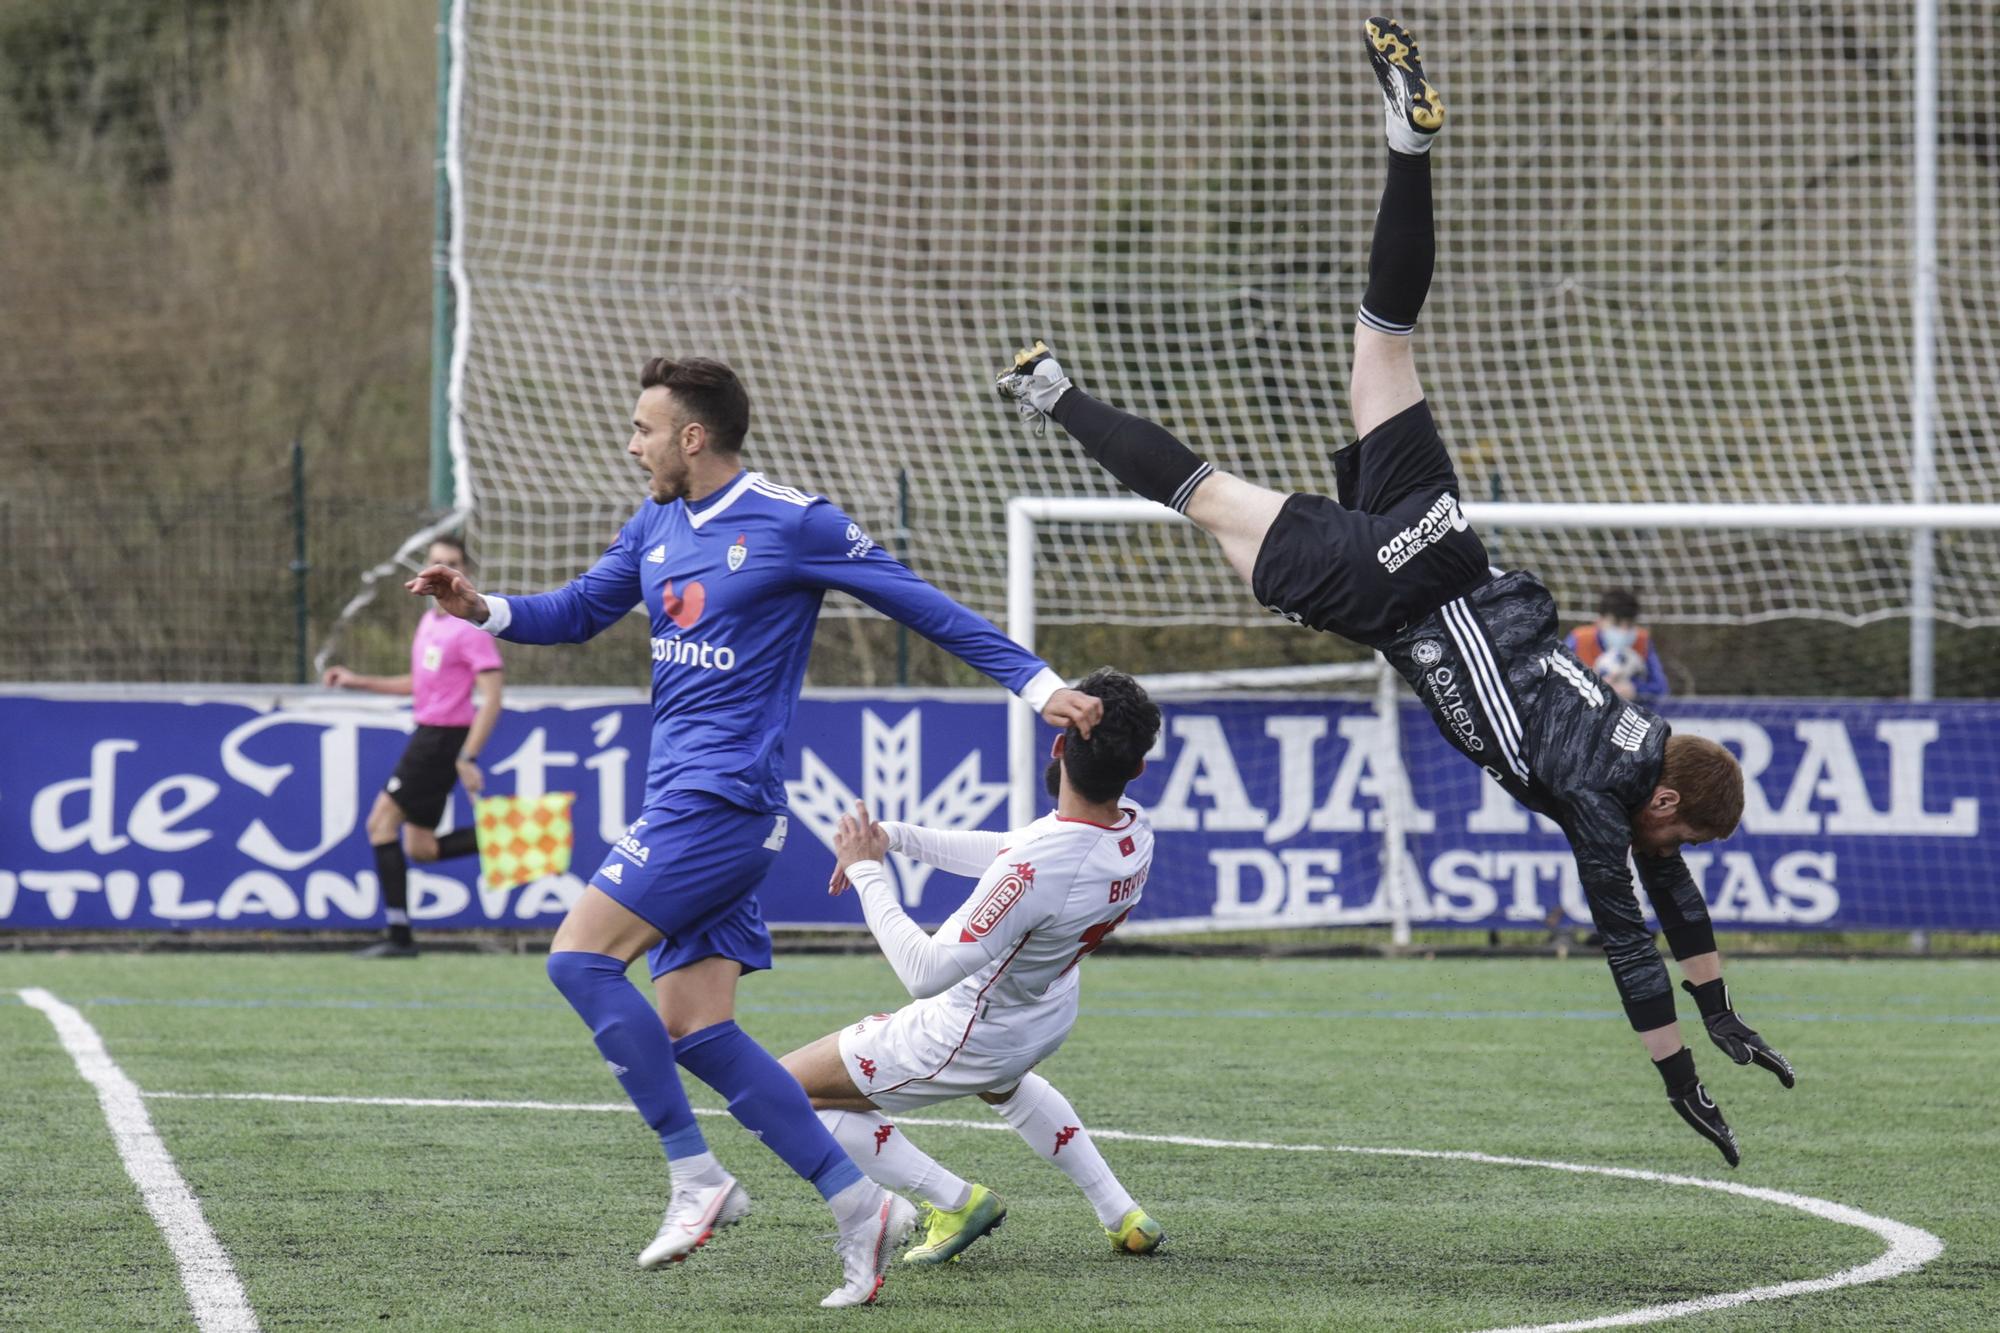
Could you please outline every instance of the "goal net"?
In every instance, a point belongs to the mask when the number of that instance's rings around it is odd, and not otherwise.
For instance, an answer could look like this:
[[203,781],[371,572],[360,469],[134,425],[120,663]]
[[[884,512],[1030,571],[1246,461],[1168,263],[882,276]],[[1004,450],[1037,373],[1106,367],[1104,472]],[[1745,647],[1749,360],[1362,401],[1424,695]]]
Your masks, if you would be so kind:
[[[1112,483],[1060,439],[1032,440],[992,401],[991,375],[1016,340],[1046,335],[1089,389],[1168,424],[1219,464],[1270,486],[1324,490],[1346,429],[1345,356],[1381,174],[1380,101],[1359,46],[1359,11],[1319,3],[882,3],[458,0],[455,19],[456,403],[463,501],[493,587],[550,586],[591,560],[632,507],[638,486],[622,447],[637,366],[656,353],[713,353],[739,367],[754,397],[750,463],[891,529],[904,470],[912,518],[902,554],[953,596],[997,617],[1007,495],[1114,495]],[[1938,209],[1920,233],[1912,171],[1919,61],[1907,13],[1859,3],[1650,6],[1513,0],[1407,10],[1453,118],[1436,153],[1441,260],[1418,340],[1423,372],[1471,498],[1513,501],[2000,501],[1990,442],[2000,435],[2000,269],[1982,258],[1999,185],[1983,116],[2000,98],[2000,10],[1969,0],[1938,4]],[[1852,628],[1908,615],[1912,553],[1908,533],[1586,533],[1510,532],[1504,559],[1545,571],[1569,606],[1587,606],[1603,579],[1639,582],[1651,622],[1745,628],[1780,618]],[[1260,617],[1207,552],[1149,528],[1055,552],[1041,612],[1046,623],[1231,625]],[[1938,282],[1934,483],[1912,490],[1913,266],[1933,255]],[[1959,533],[1936,554],[1936,615],[1946,628],[1994,625],[2000,543]]]

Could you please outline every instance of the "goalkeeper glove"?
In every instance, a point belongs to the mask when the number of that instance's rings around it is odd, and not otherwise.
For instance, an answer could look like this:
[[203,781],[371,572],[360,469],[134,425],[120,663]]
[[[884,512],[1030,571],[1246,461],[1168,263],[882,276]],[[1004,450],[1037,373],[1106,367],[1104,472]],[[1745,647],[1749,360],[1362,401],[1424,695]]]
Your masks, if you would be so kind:
[[1718,1107],[1698,1080],[1680,1091],[1668,1093],[1670,1105],[1693,1129],[1715,1145],[1731,1168],[1739,1165],[1741,1155],[1735,1136],[1723,1117]]
[[1756,1064],[1768,1070],[1788,1089],[1795,1085],[1795,1073],[1788,1060],[1775,1050],[1733,1011],[1725,983],[1720,978],[1700,986],[1684,980],[1681,985],[1696,999],[1709,1035],[1714,1044],[1739,1065]]

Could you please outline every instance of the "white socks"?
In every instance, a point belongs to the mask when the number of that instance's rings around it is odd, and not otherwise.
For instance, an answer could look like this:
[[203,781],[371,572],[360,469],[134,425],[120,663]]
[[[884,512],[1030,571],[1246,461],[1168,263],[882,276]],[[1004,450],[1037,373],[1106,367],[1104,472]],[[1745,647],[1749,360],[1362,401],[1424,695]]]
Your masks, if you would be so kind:
[[920,1199],[944,1211],[956,1211],[970,1200],[971,1186],[914,1145],[901,1130],[879,1113],[823,1110],[817,1115],[839,1144],[869,1179],[888,1190]]
[[882,1199],[881,1186],[866,1178],[856,1181],[827,1199],[839,1227],[844,1232],[859,1224],[879,1207]]
[[668,1159],[673,1190],[708,1188],[721,1184],[727,1175],[712,1152],[705,1151],[691,1156]]
[[1103,1226],[1114,1229],[1136,1205],[1104,1160],[1067,1099],[1045,1079],[1031,1072],[1023,1079],[1013,1098],[993,1108],[1037,1153],[1068,1175],[1089,1200]]

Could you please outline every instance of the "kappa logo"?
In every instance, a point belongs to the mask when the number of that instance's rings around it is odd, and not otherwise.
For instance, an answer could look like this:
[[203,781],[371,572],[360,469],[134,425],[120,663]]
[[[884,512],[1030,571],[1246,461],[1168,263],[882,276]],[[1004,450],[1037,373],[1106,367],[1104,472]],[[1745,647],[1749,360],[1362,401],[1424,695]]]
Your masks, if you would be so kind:
[[666,557],[666,549],[664,543],[655,546],[645,557],[647,563],[664,564]]
[[1055,1141],[1051,1156],[1059,1155],[1061,1149],[1069,1143],[1080,1131],[1080,1127],[1075,1125],[1066,1125],[1055,1135]]
[[1419,642],[1413,650],[1414,660],[1421,666],[1427,668],[1437,665],[1442,659],[1443,649],[1437,640],[1426,639]]
[[683,630],[691,629],[699,620],[705,608],[706,595],[704,586],[698,581],[689,581],[684,592],[677,594],[670,578],[665,584],[662,601],[663,610],[668,617]]
[[857,1066],[862,1075],[872,1083],[876,1076],[877,1069],[876,1062],[866,1057],[857,1057]]
[[1030,863],[1013,864],[1010,872],[997,881],[971,913],[961,931],[960,943],[972,942],[985,937],[1015,904],[1023,898],[1033,883],[1035,871]]
[[738,572],[747,558],[747,534],[739,533],[737,539],[728,549],[726,555],[726,565],[730,573]]
[[615,885],[622,885],[623,867],[615,862],[603,867],[600,873],[604,879]]
[[1626,751],[1636,753],[1643,745],[1652,727],[1652,722],[1629,708],[1622,711],[1613,728],[1612,741]]
[[[875,1154],[879,1156],[894,1132],[894,1124],[883,1124],[875,1129],[873,1133],[875,1148]],[[870,1074],[871,1080],[873,1076],[871,1070]]]

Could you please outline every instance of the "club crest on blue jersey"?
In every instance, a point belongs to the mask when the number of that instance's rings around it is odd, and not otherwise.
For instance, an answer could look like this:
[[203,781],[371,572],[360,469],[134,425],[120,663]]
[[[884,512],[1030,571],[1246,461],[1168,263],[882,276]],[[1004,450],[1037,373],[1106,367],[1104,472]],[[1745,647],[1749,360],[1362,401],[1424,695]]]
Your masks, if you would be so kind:
[[727,568],[730,573],[738,571],[744,563],[747,557],[747,534],[740,533],[735,541],[728,549],[726,557]]

